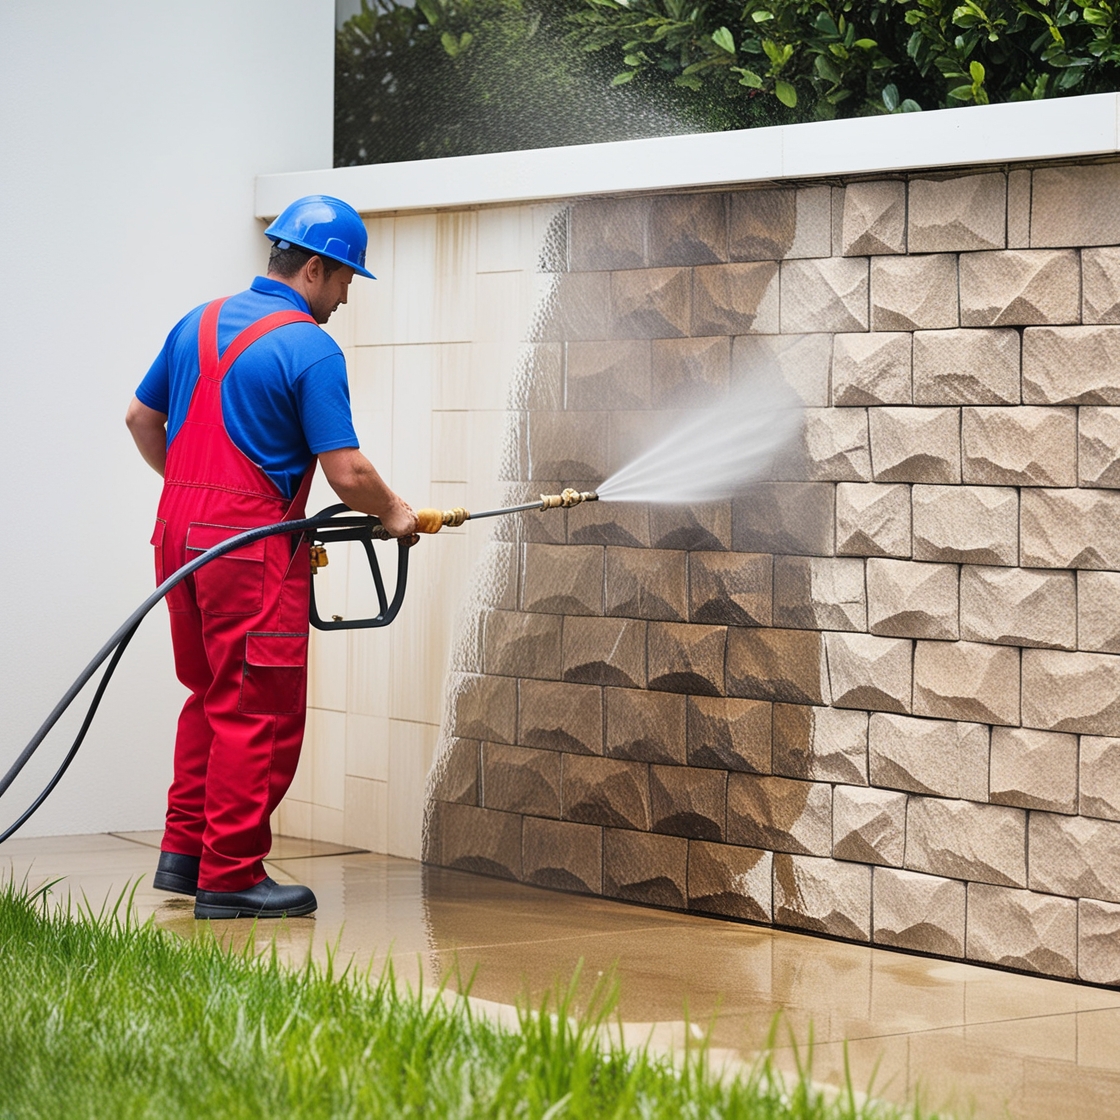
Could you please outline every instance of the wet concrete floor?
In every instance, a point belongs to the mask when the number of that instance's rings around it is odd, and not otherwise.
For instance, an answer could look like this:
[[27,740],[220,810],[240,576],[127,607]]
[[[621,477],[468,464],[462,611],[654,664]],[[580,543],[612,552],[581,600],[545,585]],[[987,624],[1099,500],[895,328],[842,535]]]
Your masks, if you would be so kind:
[[[1120,993],[735,923],[538,889],[312,841],[277,838],[268,869],[276,879],[310,884],[320,900],[317,916],[259,925],[254,936],[263,947],[272,938],[293,961],[337,947],[337,958],[379,971],[390,955],[397,975],[410,983],[465,985],[490,1012],[509,1020],[512,1006],[570,980],[581,961],[580,1000],[586,1001],[597,979],[614,977],[626,1041],[678,1048],[686,1036],[709,1031],[714,1058],[752,1060],[778,1011],[785,1017],[777,1039],[779,1066],[793,1066],[790,1031],[801,1045],[814,1036],[813,1076],[837,1084],[842,1077],[845,1039],[855,1086],[865,1088],[875,1069],[874,1095],[903,1101],[919,1093],[925,1106],[978,1117],[1110,1118],[1120,1114]],[[186,937],[196,932],[190,900],[151,889],[159,832],[15,839],[0,847],[0,876],[27,877],[32,885],[63,876],[54,895],[88,899],[95,909],[139,878],[135,901],[139,913]],[[251,922],[222,923],[234,941],[250,937]]]

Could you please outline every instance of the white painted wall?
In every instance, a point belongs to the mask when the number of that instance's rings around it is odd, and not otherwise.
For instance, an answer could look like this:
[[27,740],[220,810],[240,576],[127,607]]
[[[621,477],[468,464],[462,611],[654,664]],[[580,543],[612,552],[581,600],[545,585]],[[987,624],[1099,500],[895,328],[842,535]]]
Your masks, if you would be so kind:
[[[138,459],[121,420],[131,394],[176,319],[202,301],[243,288],[263,266],[267,244],[254,217],[254,176],[331,166],[334,0],[197,0],[173,5],[131,0],[96,5],[77,0],[5,0],[0,7],[0,375],[0,469],[5,546],[0,547],[0,770],[5,769],[79,669],[152,586],[149,538],[160,482]],[[183,694],[172,676],[166,616],[160,608],[136,638],[88,742],[65,781],[23,834],[75,833],[160,826],[175,718]],[[0,810],[6,823],[46,768],[38,765]]]

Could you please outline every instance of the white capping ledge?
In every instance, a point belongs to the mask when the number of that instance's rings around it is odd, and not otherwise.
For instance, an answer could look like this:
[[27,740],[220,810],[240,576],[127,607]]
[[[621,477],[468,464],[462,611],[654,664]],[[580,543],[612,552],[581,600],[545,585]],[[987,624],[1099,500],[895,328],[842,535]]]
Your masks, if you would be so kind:
[[363,213],[472,206],[640,191],[956,166],[1108,154],[1120,150],[1120,94],[1108,94],[741,130],[258,176],[256,183],[256,216],[271,219],[293,199],[309,193],[328,193],[344,198]]

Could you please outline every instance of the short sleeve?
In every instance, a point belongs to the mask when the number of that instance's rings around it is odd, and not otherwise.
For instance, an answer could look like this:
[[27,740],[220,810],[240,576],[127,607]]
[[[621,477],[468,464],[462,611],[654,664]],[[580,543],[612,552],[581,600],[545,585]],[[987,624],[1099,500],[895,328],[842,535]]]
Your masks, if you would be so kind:
[[303,371],[296,382],[296,396],[301,425],[310,451],[315,454],[347,447],[359,447],[353,424],[345,361],[342,353],[337,351],[324,357]]
[[146,406],[165,415],[170,412],[170,367],[168,355],[168,348],[165,344],[135,392],[136,397]]

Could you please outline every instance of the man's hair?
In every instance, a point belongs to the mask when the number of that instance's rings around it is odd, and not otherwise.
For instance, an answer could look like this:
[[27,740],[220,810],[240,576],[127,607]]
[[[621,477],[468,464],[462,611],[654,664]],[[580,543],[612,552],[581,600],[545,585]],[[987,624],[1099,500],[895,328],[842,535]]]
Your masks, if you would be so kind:
[[272,244],[268,265],[268,272],[287,278],[295,276],[313,256],[319,256],[323,263],[325,275],[329,277],[334,271],[343,266],[341,262],[294,245],[282,249],[279,242]]

